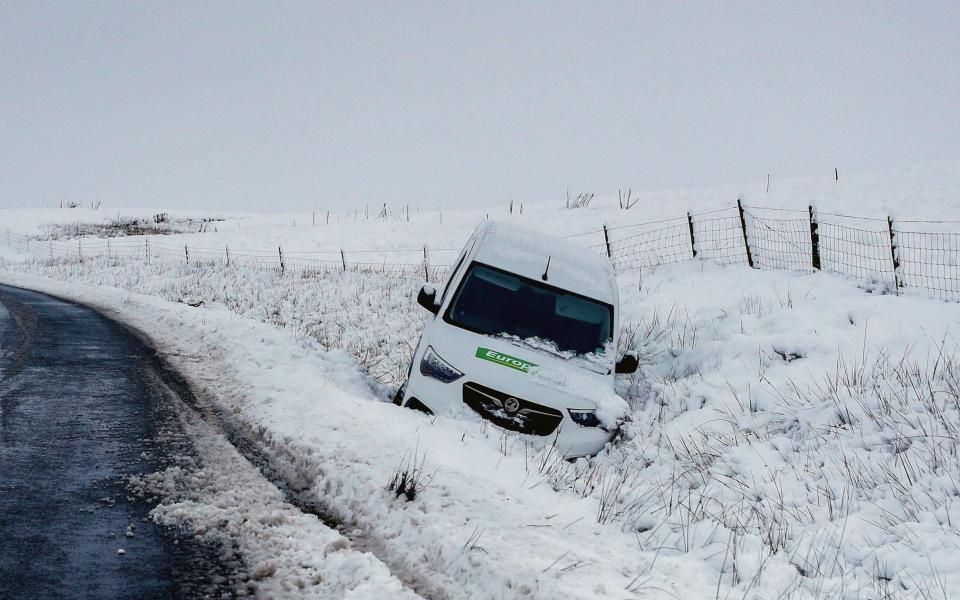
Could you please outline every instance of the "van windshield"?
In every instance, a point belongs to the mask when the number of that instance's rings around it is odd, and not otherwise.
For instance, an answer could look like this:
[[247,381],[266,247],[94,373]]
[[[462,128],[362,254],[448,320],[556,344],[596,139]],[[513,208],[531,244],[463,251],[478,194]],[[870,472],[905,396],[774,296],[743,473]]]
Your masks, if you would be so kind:
[[602,353],[606,344],[611,340],[613,331],[612,306],[480,264],[474,263],[464,278],[444,318],[451,324],[482,334],[513,336],[525,340],[534,339],[547,341],[559,351],[579,354]]

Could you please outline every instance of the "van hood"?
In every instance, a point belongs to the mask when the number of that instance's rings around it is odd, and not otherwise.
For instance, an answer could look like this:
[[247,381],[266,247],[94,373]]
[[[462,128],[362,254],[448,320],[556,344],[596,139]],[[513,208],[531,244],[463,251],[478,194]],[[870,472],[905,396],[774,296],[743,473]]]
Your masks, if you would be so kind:
[[627,413],[626,402],[614,392],[614,379],[612,375],[593,371],[570,359],[560,357],[508,338],[486,336],[455,327],[446,327],[436,331],[430,342],[437,353],[455,368],[464,373],[464,381],[472,381],[520,398],[555,408],[565,413],[567,409],[596,410],[598,419],[605,425],[612,427]]

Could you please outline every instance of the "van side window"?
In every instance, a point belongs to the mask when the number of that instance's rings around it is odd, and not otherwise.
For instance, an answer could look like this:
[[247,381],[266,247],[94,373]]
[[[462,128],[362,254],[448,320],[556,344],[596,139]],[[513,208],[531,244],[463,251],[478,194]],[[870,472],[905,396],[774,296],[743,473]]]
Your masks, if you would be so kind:
[[456,278],[456,276],[462,266],[465,259],[472,249],[473,245],[471,242],[464,250],[461,254],[455,266],[451,271],[440,297],[439,304],[443,304],[449,291],[451,284]]

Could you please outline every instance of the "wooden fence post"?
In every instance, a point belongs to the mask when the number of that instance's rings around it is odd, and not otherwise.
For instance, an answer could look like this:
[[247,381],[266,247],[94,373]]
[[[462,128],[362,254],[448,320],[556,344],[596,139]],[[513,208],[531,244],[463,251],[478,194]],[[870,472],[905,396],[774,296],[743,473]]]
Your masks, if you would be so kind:
[[282,274],[285,272],[285,268],[282,251],[282,247],[278,247],[279,261],[281,273]]
[[343,271],[345,272],[346,270],[345,254],[343,249],[342,248],[340,252],[341,254],[341,258]]
[[150,266],[150,254],[149,239],[145,237],[145,256],[146,264]]
[[696,258],[697,254],[694,227],[693,222],[692,215],[688,210],[687,216],[689,232],[691,248],[693,258]]
[[612,258],[612,255],[608,232],[606,225],[602,225],[603,229],[605,243],[606,251],[608,258]]
[[184,246],[185,252],[185,258],[186,264],[189,264],[189,253],[187,245]]
[[428,262],[427,249],[425,245],[423,248],[424,272],[426,282],[429,283],[429,273]]
[[738,198],[737,203],[742,231],[742,235],[745,247],[746,254],[749,267],[755,268],[754,262],[748,238],[745,214],[741,199]]
[[894,222],[891,216],[888,216],[887,218],[892,262],[895,288],[897,295],[900,295],[900,289],[903,285],[899,275],[900,262],[897,250],[897,246],[895,236]]
[[82,243],[80,238],[78,238],[78,253],[80,261],[82,262],[83,258],[82,249]]
[[821,260],[819,242],[818,222],[812,205],[808,205],[810,226],[810,232],[812,252],[812,265],[815,271],[821,270]]
[[226,266],[226,267],[230,267],[230,263],[229,246],[225,246]]

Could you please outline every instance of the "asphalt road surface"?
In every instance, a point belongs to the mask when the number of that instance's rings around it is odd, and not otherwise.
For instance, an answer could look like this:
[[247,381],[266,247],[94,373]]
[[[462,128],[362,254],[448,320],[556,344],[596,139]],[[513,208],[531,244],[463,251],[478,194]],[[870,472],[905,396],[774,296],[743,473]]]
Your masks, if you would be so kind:
[[125,329],[88,308],[37,293],[0,285],[0,598],[186,598],[230,595],[220,582],[226,580],[225,567],[218,562],[218,550],[151,522],[148,516],[152,503],[131,495],[126,486],[127,476],[157,471],[172,453],[190,451],[181,444],[171,446],[169,431],[177,425],[155,382],[166,374],[154,353]]

